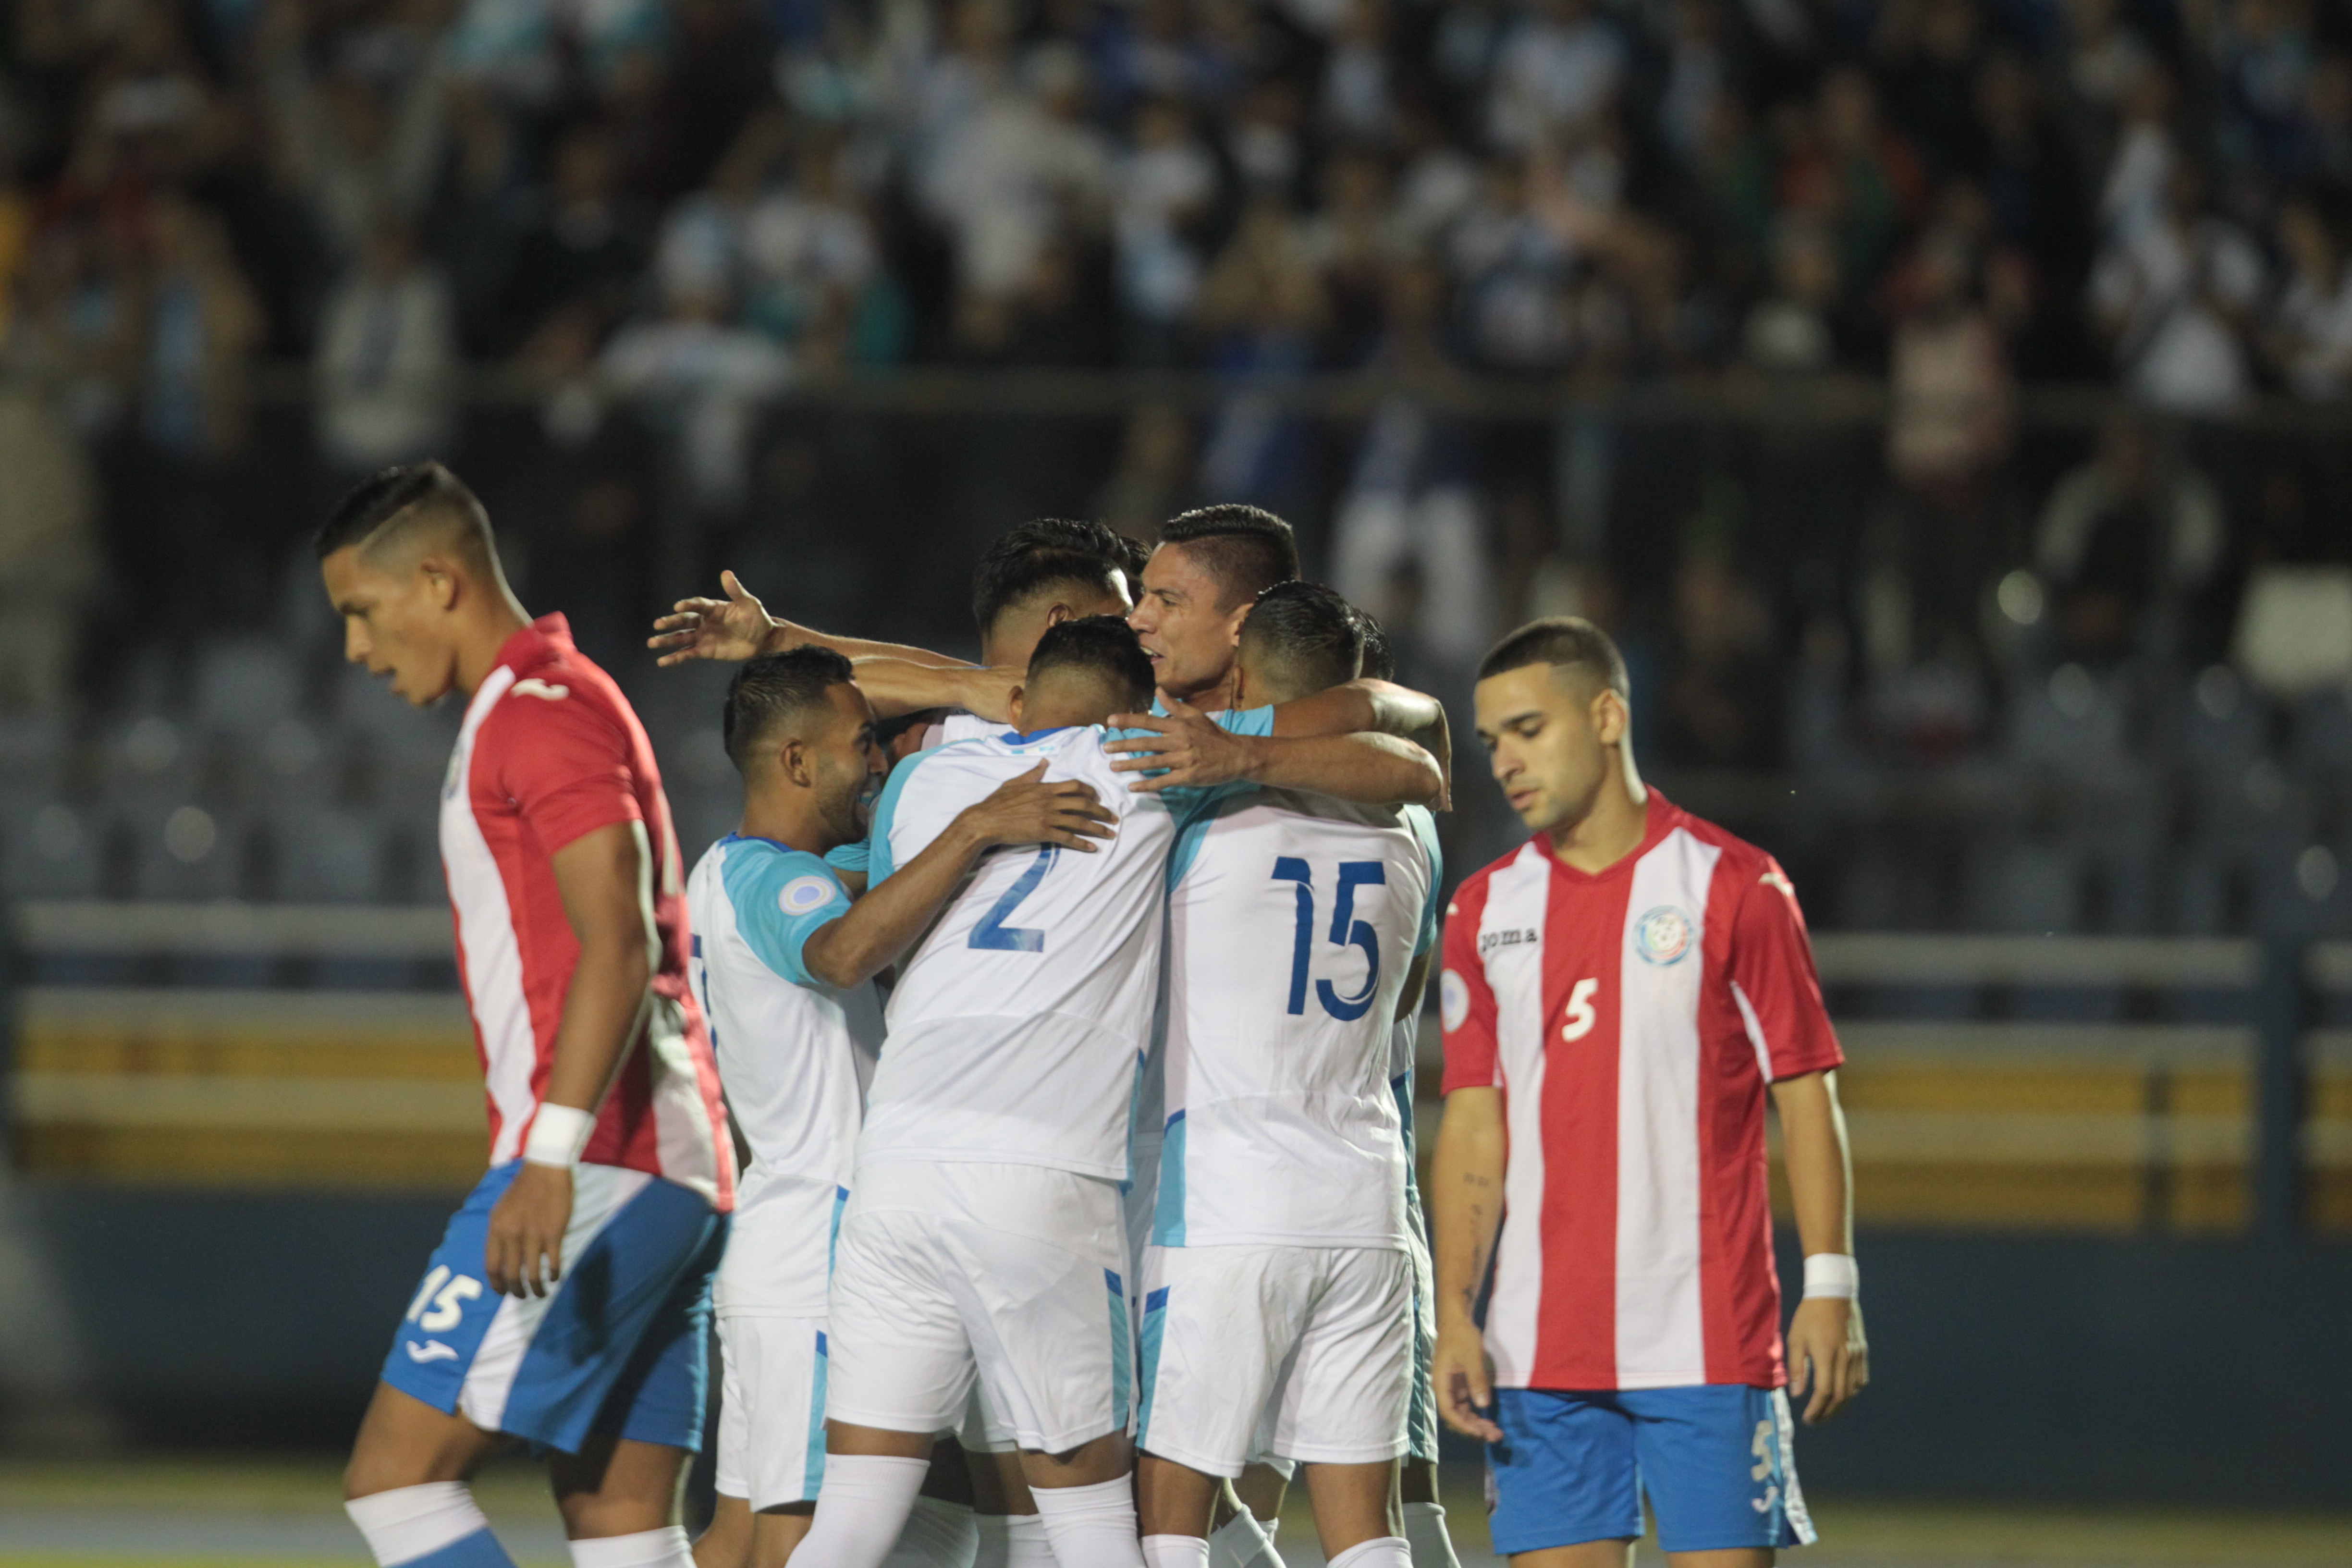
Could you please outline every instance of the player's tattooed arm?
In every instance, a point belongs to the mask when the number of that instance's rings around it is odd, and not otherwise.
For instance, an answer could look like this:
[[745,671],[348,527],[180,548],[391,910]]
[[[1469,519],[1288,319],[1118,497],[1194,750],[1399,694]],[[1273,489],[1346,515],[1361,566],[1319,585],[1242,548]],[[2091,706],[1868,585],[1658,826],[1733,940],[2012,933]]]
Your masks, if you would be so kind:
[[1021,667],[989,668],[964,664],[944,665],[926,664],[894,657],[863,657],[854,659],[856,683],[879,717],[886,720],[929,709],[960,710],[996,722],[1009,721],[1011,695],[1025,677]]
[[1444,773],[1431,753],[1414,743],[1383,733],[1321,733],[1287,737],[1253,737],[1234,734],[1189,704],[1175,700],[1165,715],[1114,715],[1112,728],[1135,731],[1109,743],[1115,771],[1141,773],[1131,787],[1138,793],[1243,783],[1315,793],[1369,805],[1415,804],[1444,807],[1446,787]]
[[933,842],[855,901],[847,912],[810,934],[802,950],[802,964],[814,978],[836,988],[862,983],[892,963],[929,927],[982,854],[997,847],[1044,844],[1089,854],[1116,830],[1117,817],[1102,805],[1091,786],[1074,781],[1045,782],[1042,761],[1030,773],[1000,785],[990,796],[962,811]]
[[1486,1441],[1501,1441],[1503,1434],[1489,1414],[1494,1405],[1492,1379],[1475,1311],[1501,1224],[1507,1142],[1500,1089],[1463,1087],[1448,1093],[1433,1153],[1433,1177],[1427,1195],[1432,1221],[1437,1332],[1432,1377],[1441,1415],[1454,1430]]
[[[552,853],[551,864],[564,911],[581,949],[560,1018],[543,1104],[593,1112],[601,1106],[652,1004],[649,985],[659,947],[650,894],[653,860],[643,822],[633,820],[593,829]],[[526,1159],[489,1216],[484,1269],[493,1289],[503,1294],[545,1296],[562,1276],[562,1243],[572,1204],[572,1170]]]
[[[1801,1074],[1774,1082],[1771,1092],[1782,1131],[1782,1155],[1803,1255],[1853,1254],[1851,1159],[1845,1124],[1837,1094],[1834,1069]],[[1811,1425],[1832,1417],[1856,1395],[1869,1382],[1868,1348],[1858,1299],[1811,1296],[1800,1301],[1790,1325],[1786,1342],[1790,1396],[1803,1401],[1802,1418]]]
[[692,597],[677,602],[671,614],[656,618],[646,647],[660,653],[657,664],[665,668],[698,660],[742,661],[764,652],[779,652],[811,643],[834,649],[850,658],[887,658],[932,666],[961,666],[966,662],[912,646],[837,637],[773,617],[730,570],[721,573],[722,598]]
[[1430,695],[1390,682],[1366,679],[1347,682],[1309,696],[1275,706],[1273,733],[1283,738],[1376,731],[1415,742],[1435,757],[1450,785],[1451,764],[1450,734],[1444,705]]

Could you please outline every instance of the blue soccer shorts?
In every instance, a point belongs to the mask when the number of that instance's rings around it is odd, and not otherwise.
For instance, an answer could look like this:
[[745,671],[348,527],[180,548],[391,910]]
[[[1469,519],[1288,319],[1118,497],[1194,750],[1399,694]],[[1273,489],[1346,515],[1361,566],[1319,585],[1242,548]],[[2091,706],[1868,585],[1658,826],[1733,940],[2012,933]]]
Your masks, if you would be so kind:
[[491,1211],[521,1166],[519,1160],[489,1170],[452,1219],[405,1313],[382,1373],[383,1382],[438,1409],[545,1447],[576,1453],[593,1432],[699,1451],[704,1415],[711,1282],[724,1247],[729,1222],[700,1194],[646,1173],[603,1165],[582,1164],[573,1170],[573,1207],[562,1247],[562,1278],[546,1298],[496,1296],[485,1279],[485,1247]]
[[1737,1385],[1699,1385],[1660,1389],[1588,1393],[1506,1389],[1496,1392],[1496,1418],[1505,1439],[1487,1447],[1493,1549],[1500,1555],[1642,1535],[1644,1494],[1656,1521],[1659,1546],[1667,1552],[1798,1546],[1816,1539],[1792,1464],[1790,1408],[1783,1391]]

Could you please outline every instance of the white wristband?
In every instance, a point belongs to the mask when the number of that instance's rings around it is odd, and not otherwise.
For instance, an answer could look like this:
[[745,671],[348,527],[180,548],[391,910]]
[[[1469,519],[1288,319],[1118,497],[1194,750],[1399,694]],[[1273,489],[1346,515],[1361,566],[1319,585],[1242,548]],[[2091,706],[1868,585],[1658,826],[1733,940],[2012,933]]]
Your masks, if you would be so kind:
[[577,1164],[594,1128],[596,1118],[591,1111],[555,1104],[542,1104],[539,1109],[522,1151],[522,1159],[536,1164],[569,1169]]
[[1858,1265],[1853,1256],[1842,1254],[1813,1254],[1804,1258],[1803,1299],[1826,1298],[1851,1300],[1858,1296]]

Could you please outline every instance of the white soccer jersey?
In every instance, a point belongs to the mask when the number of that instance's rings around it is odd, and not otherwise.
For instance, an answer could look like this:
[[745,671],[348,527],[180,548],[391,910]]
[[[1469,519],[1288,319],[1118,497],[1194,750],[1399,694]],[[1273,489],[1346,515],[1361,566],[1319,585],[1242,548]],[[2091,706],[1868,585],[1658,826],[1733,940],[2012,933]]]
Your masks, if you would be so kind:
[[1161,941],[1161,898],[1178,800],[1132,792],[1130,775],[1113,771],[1101,727],[1073,727],[1021,736],[1005,731],[920,753],[899,763],[877,808],[871,839],[871,886],[877,886],[938,837],[958,813],[1045,760],[1047,779],[1085,781],[1118,819],[1116,836],[1091,853],[1045,847],[1007,847],[989,853],[903,965],[887,1008],[887,1044],[872,1087],[858,1162],[896,1159],[1034,1163],[1114,1180],[1128,1179],[1130,1113],[1148,1035]]
[[846,1198],[864,1095],[882,1036],[881,1008],[871,982],[837,991],[809,975],[801,955],[809,934],[848,911],[851,900],[824,859],[770,840],[730,834],[701,857],[687,885],[694,937],[691,979],[714,1036],[721,1082],[753,1159],[740,1184],[733,1228],[715,1289],[720,1313],[821,1319],[825,1309],[831,1248],[839,1209]]
[[1007,730],[1006,726],[961,710],[952,710],[925,727],[922,750],[930,750],[959,742],[1001,735]]
[[1153,1240],[1159,1246],[1268,1244],[1312,1247],[1405,1247],[1408,1163],[1391,1079],[1392,1020],[1409,967],[1434,941],[1438,857],[1427,817],[1274,790],[1232,795],[1189,816],[1170,869],[1169,1007],[1163,1068],[1166,1114]]

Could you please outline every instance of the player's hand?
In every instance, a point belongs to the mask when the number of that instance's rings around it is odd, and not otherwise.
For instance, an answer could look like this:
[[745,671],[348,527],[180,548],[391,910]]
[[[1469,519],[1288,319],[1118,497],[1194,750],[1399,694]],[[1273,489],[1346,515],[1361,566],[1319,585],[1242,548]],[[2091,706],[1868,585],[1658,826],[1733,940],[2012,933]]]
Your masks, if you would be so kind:
[[768,615],[761,602],[748,591],[731,571],[722,571],[720,581],[725,598],[688,598],[677,602],[672,614],[657,618],[646,647],[661,653],[656,665],[665,668],[698,659],[745,661],[761,652],[769,635],[782,624]]
[[1461,1434],[1489,1443],[1502,1442],[1505,1434],[1489,1415],[1495,1405],[1491,1376],[1481,1335],[1474,1322],[1448,1323],[1441,1320],[1433,1358],[1432,1379],[1440,1414],[1446,1424]]
[[486,1246],[485,1272],[491,1289],[501,1295],[545,1297],[562,1278],[563,1240],[574,1200],[571,1170],[524,1161],[510,1184],[491,1210]]
[[1150,776],[1139,779],[1129,787],[1137,793],[1155,793],[1171,787],[1215,785],[1247,778],[1257,749],[1250,739],[1230,733],[1204,713],[1180,700],[1171,700],[1167,715],[1115,715],[1109,721],[1110,728],[1148,731],[1111,742],[1105,750],[1118,754],[1112,765],[1116,772],[1151,772]]
[[960,706],[970,714],[994,722],[1010,722],[1012,695],[1025,682],[1025,667],[1016,666],[994,667],[975,667],[959,677]]
[[1790,1397],[1803,1399],[1802,1419],[1809,1425],[1827,1420],[1843,1409],[1869,1382],[1868,1352],[1859,1303],[1847,1299],[1815,1297],[1799,1302],[1786,1339]]
[[982,847],[1046,844],[1094,853],[1097,847],[1093,840],[1113,837],[1118,817],[1103,806],[1092,786],[1077,781],[1044,781],[1045,764],[1042,760],[1027,773],[1001,784],[992,795],[961,813],[965,825]]

